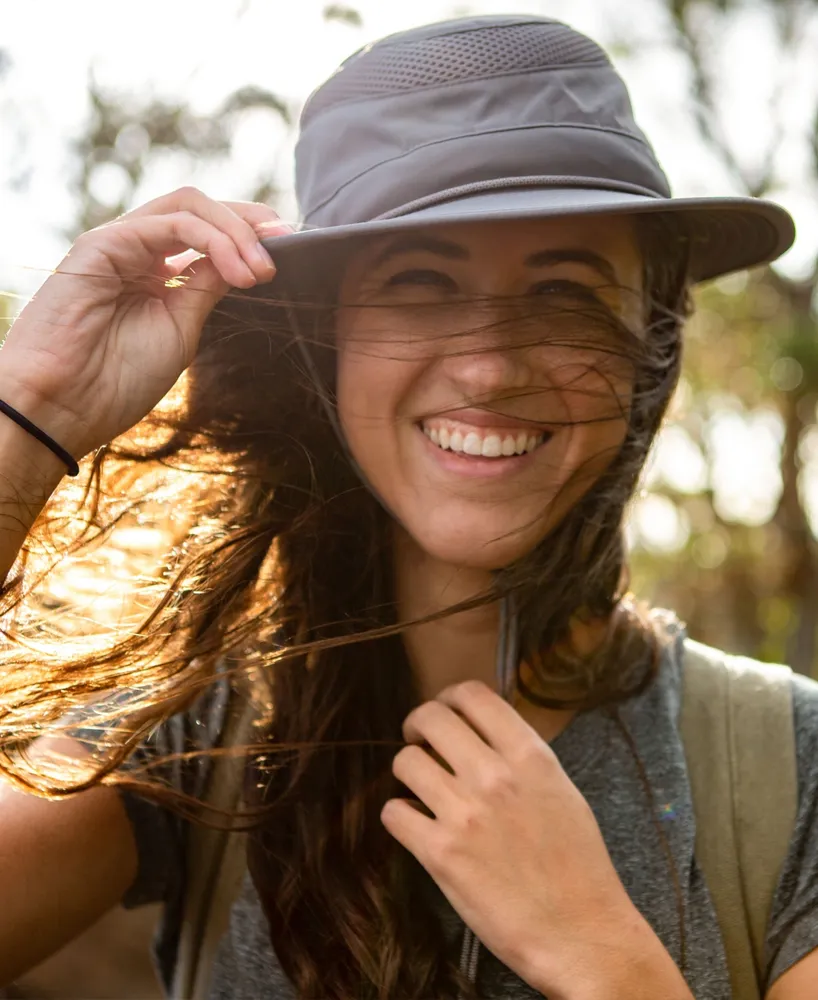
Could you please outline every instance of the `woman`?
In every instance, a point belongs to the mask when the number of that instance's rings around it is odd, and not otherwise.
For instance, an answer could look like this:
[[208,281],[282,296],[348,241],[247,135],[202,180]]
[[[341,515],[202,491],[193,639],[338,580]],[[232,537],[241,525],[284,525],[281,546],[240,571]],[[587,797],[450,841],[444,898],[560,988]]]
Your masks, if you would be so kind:
[[[17,851],[5,867],[0,962],[6,979],[57,947],[117,902],[166,901],[157,961],[167,984],[174,978],[184,884],[196,862],[184,848],[189,819],[218,821],[212,810],[196,809],[221,733],[229,691],[248,683],[261,717],[244,772],[249,869],[215,958],[211,997],[377,997],[726,998],[729,974],[709,893],[693,853],[692,806],[676,719],[684,628],[672,614],[647,610],[628,592],[621,519],[678,377],[690,284],[779,256],[794,238],[790,217],[770,203],[739,199],[673,200],[652,150],[632,120],[626,89],[600,48],[569,27],[540,17],[489,17],[454,20],[392,36],[356,54],[306,103],[297,153],[297,187],[305,225],[294,233],[264,205],[217,202],[190,188],[165,196],[83,236],[13,325],[2,353],[3,571],[23,546],[25,571],[8,578],[3,767],[19,788],[4,790],[3,841]],[[814,756],[818,687],[800,676],[793,681],[800,786],[798,817],[769,920],[764,984],[771,1000],[807,1000],[818,983]],[[90,621],[91,606],[78,604],[82,568],[95,595],[139,591],[119,625]],[[157,542],[152,571],[130,569],[135,524]],[[85,491],[56,485],[82,456]],[[55,806],[25,791],[71,793]],[[46,763],[56,750],[64,754],[62,773]],[[66,735],[55,727],[71,708]]]

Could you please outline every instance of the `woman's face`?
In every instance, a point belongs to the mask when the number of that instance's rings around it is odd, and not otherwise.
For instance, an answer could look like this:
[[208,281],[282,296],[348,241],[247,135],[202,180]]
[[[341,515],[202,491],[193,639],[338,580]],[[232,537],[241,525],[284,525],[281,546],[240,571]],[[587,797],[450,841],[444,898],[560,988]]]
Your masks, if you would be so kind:
[[538,544],[609,465],[625,437],[633,377],[624,342],[611,314],[638,336],[643,327],[642,263],[630,219],[607,217],[454,225],[382,238],[367,244],[350,260],[342,280],[337,321],[339,415],[350,449],[364,475],[416,543],[434,558],[463,567],[495,569],[508,565]]

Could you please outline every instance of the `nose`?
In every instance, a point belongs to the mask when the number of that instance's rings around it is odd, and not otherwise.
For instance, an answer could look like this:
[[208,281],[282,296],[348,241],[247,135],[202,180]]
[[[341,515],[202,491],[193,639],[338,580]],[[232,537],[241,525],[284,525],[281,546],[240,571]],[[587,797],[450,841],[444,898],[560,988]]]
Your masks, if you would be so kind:
[[525,349],[515,348],[502,338],[479,335],[460,335],[451,338],[441,364],[443,373],[463,398],[479,402],[481,398],[491,398],[505,391],[525,388],[530,382],[530,372]]

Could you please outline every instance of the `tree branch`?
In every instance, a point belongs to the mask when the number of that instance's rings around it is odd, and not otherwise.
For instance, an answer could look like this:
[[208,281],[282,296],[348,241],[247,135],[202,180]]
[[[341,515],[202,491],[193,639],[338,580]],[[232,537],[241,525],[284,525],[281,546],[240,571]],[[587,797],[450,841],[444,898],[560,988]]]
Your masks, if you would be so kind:
[[717,152],[732,175],[746,192],[753,193],[756,186],[741,166],[717,124],[718,116],[713,84],[706,68],[706,60],[701,41],[687,18],[688,3],[674,3],[670,5],[672,21],[675,28],[677,45],[685,53],[693,75],[694,105],[694,116],[700,132],[707,143]]

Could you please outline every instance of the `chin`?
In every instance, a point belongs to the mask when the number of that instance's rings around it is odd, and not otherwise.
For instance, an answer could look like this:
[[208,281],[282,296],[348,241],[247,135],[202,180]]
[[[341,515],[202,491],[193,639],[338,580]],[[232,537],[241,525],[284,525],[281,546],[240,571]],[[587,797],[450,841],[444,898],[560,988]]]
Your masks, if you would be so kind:
[[406,525],[415,542],[426,554],[439,561],[453,566],[476,570],[491,571],[505,568],[529,553],[540,540],[540,532],[533,538],[530,529],[524,532],[494,525],[479,527],[460,518],[459,523],[448,522],[435,524],[430,521],[416,530],[414,525]]

